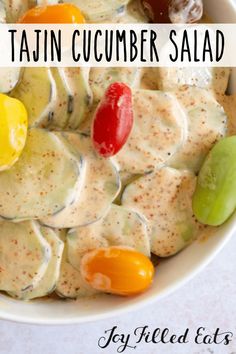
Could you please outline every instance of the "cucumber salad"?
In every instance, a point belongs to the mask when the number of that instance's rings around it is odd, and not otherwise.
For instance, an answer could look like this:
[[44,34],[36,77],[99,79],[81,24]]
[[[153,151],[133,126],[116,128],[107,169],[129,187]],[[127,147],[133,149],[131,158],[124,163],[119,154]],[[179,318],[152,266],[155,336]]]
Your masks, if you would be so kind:
[[[225,68],[59,68],[39,67],[35,68],[0,68],[0,290],[15,298],[28,300],[56,293],[59,298],[76,298],[104,292],[120,295],[135,295],[147,289],[153,281],[155,270],[154,264],[179,252],[212,228],[225,222],[234,211],[236,207],[231,188],[236,188],[231,172],[236,174],[236,148],[234,114],[232,107],[236,107],[236,98],[225,94],[231,71]],[[58,4],[56,0],[0,0],[0,23],[105,23],[182,22],[188,23],[204,21],[202,0],[172,0],[168,1],[134,0],[71,0]]]

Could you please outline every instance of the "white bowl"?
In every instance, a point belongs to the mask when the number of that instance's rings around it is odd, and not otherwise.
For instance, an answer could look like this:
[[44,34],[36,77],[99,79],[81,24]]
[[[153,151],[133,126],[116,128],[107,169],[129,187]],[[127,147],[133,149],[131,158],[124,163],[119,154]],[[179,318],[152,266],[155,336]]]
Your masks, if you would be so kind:
[[[236,229],[236,218],[234,217],[203,242],[197,241],[176,256],[162,262],[157,269],[156,278],[151,289],[142,295],[132,298],[124,298],[105,295],[99,296],[89,299],[84,299],[73,301],[54,300],[52,299],[28,302],[23,302],[15,300],[0,294],[0,318],[20,322],[38,324],[62,324],[83,323],[89,321],[94,321],[116,315],[139,308],[140,306],[149,304],[169,294],[193,277],[207,265],[218,253],[229,240]],[[217,22],[236,23],[236,3],[232,0],[205,0],[205,11]],[[236,68],[231,80],[231,89],[236,88]]]

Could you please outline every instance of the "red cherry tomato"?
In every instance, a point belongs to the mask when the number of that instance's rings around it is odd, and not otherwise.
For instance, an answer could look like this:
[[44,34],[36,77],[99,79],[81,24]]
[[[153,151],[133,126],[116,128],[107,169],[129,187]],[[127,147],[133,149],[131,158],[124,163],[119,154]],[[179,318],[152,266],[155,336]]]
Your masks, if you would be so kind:
[[168,8],[171,0],[142,0],[142,4],[145,12],[152,22],[157,23],[170,23],[169,14]]
[[115,155],[123,146],[126,142],[131,131],[133,124],[132,97],[131,89],[126,84],[117,82],[110,85],[106,91],[104,96],[97,108],[93,122],[92,129],[92,138],[94,146],[97,152],[104,157],[109,157]]

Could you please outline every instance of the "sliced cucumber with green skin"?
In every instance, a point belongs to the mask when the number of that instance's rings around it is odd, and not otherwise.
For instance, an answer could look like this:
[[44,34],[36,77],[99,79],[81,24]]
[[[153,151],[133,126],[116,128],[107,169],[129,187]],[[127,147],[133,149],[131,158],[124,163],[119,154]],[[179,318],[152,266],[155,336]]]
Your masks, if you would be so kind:
[[187,121],[186,116],[175,97],[170,93],[166,93],[158,91],[140,90],[135,90],[133,93],[134,124],[130,135],[127,142],[114,158],[120,167],[121,171],[129,172],[133,174],[143,174],[159,168],[168,162],[169,159],[181,148],[185,141],[187,136]]
[[104,95],[105,91],[111,83],[116,82],[123,82],[132,87],[138,87],[141,79],[141,68],[113,68],[91,68],[89,76],[89,83],[92,91],[93,99],[93,105],[89,107],[86,113],[84,121],[79,127],[80,131],[90,134],[91,126],[92,121],[98,104]]
[[168,163],[171,167],[184,169],[185,168],[190,169],[196,173],[198,172],[206,156],[216,142],[225,136],[227,132],[227,117],[222,106],[220,106],[211,92],[195,87],[185,86],[175,91],[175,95],[187,117],[188,123],[188,135],[187,139],[180,150],[174,155]]
[[97,103],[100,101],[109,85],[115,82],[121,82],[125,83],[131,87],[137,87],[140,81],[140,76],[141,68],[119,68],[110,68],[92,68],[90,72],[89,82],[93,93],[94,102]]
[[119,205],[121,204],[121,198],[124,190],[126,186],[137,179],[143,175],[137,174],[132,174],[120,171],[119,176],[120,174],[121,184],[121,188],[119,193],[117,197],[114,201],[114,204]]
[[45,227],[41,227],[40,229],[43,236],[51,247],[51,257],[49,262],[45,273],[35,288],[24,291],[12,293],[10,295],[23,300],[28,300],[39,297],[45,296],[51,293],[55,289],[57,281],[59,278],[61,262],[64,244],[53,230]]
[[56,93],[56,85],[55,81],[52,76],[49,68],[43,67],[38,68],[26,68],[23,70],[21,78],[18,84],[11,93],[11,96],[16,98],[23,102],[28,112],[29,126],[40,126],[44,121],[44,126],[48,126],[50,122],[50,118],[54,110]]
[[0,0],[0,23],[6,23],[6,11],[5,7],[4,0]]
[[[10,67],[8,68],[3,67],[1,68],[0,69],[0,93],[7,93],[11,91],[15,86],[19,80],[21,68]],[[6,15],[5,2],[2,0],[0,0],[0,24],[2,23],[6,23]]]
[[72,3],[79,7],[82,12],[87,20],[93,22],[98,22],[110,17],[129,2],[129,0],[91,0],[87,1],[81,0],[64,0],[64,2],[67,2]]
[[205,227],[197,222],[193,215],[192,206],[192,198],[196,184],[196,178],[194,174],[188,171],[180,171],[166,167],[140,178],[126,187],[122,197],[122,205],[144,215],[148,223],[151,242],[151,252],[161,257],[167,257],[175,254],[194,240],[201,232]]
[[120,206],[112,205],[107,215],[102,219],[88,226],[77,228],[69,231],[67,235],[66,249],[63,262],[61,268],[61,274],[56,290],[59,295],[65,297],[74,298],[92,295],[98,292],[93,289],[81,278],[80,267],[80,262],[83,255],[90,250],[97,248],[113,246],[119,246],[132,247],[150,257],[150,243],[145,223],[137,213]]
[[230,68],[219,68],[202,67],[198,68],[160,68],[156,69],[159,80],[160,90],[172,90],[180,86],[185,85],[189,85],[194,86],[205,89],[211,90],[218,93],[225,93],[227,88],[230,74]]
[[74,299],[80,296],[88,297],[97,293],[97,291],[91,288],[83,279],[79,271],[74,268],[67,260],[67,245],[65,245],[60,270],[60,275],[56,285],[56,289],[55,290],[59,297],[68,298]]
[[144,14],[141,10],[142,7],[138,0],[133,0],[129,2],[127,6],[121,7],[116,13],[111,15],[110,18],[106,18],[106,19],[101,22],[103,23],[124,23],[128,24],[139,23],[147,23],[148,21],[147,17]]
[[220,94],[222,95],[217,95],[217,100],[223,107],[227,116],[227,136],[229,136],[236,135],[236,122],[235,118],[236,104],[236,94],[230,95],[224,95]]
[[92,103],[92,92],[90,87],[88,78],[89,74],[89,68],[74,68],[58,68],[59,72],[65,87],[67,91],[68,99],[68,109],[69,119],[67,125],[68,129],[76,130],[80,125],[86,117],[86,113],[87,114]]
[[158,78],[156,74],[156,68],[150,67],[146,67],[148,68],[142,68],[142,73],[140,85],[139,89],[152,90],[159,90],[159,82]]
[[11,67],[13,68],[8,67],[10,68],[1,67],[3,68],[0,68],[0,93],[7,93],[11,91],[16,85],[17,84],[20,77],[20,75],[21,69],[19,68]]
[[56,88],[56,92],[54,96],[53,103],[52,107],[49,113],[44,122],[42,122],[41,126],[48,127],[51,129],[65,129],[68,123],[70,112],[69,113],[70,101],[70,97],[62,79],[58,68],[50,68],[50,72],[53,79],[55,83]]
[[150,258],[150,241],[148,236],[146,223],[143,217],[137,213],[127,208],[113,204],[105,217],[90,225],[73,229],[69,231],[67,235],[68,257],[69,262],[78,270],[80,270],[80,258],[89,250],[102,247],[117,246],[131,247],[144,254]]
[[80,179],[81,160],[71,153],[61,139],[55,134],[39,128],[33,128],[29,130],[25,148],[20,158],[11,169],[0,172],[0,215],[5,218],[10,219],[36,219],[55,214],[74,201],[75,193],[77,192]]
[[34,289],[39,283],[43,277],[47,269],[51,256],[51,249],[48,243],[42,235],[38,223],[34,221],[28,221],[16,224],[6,221],[0,221],[0,289],[9,292],[23,292],[29,289]]
[[86,165],[85,183],[77,200],[72,204],[68,206],[60,212],[53,216],[41,219],[41,222],[46,225],[56,228],[68,228],[78,226],[83,226],[94,222],[102,217],[108,210],[111,204],[118,194],[120,189],[120,180],[118,172],[110,159],[105,159],[98,156],[94,151],[90,137],[78,133],[64,133],[64,135],[72,146],[77,149],[78,153],[82,155]]
[[64,244],[66,240],[66,237],[68,230],[64,228],[60,228],[58,229],[54,229],[54,230],[59,238]]
[[31,2],[30,0],[4,0],[6,13],[6,19],[7,23],[16,23],[25,12],[29,9]]
[[15,23],[24,15],[26,11],[33,7],[37,6],[41,6],[57,4],[59,2],[56,0],[3,0],[5,4],[6,14],[6,19],[7,23]]

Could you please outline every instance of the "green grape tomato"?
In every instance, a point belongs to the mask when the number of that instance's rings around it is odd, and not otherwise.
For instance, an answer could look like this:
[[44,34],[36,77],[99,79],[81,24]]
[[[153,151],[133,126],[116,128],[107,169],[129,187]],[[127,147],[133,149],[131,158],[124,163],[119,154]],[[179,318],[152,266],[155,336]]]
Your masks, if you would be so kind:
[[193,198],[193,210],[196,217],[201,223],[209,225],[216,226],[223,224],[232,214],[236,208],[236,136],[232,136],[223,139],[215,145],[208,155],[201,169],[198,177],[196,189]]

